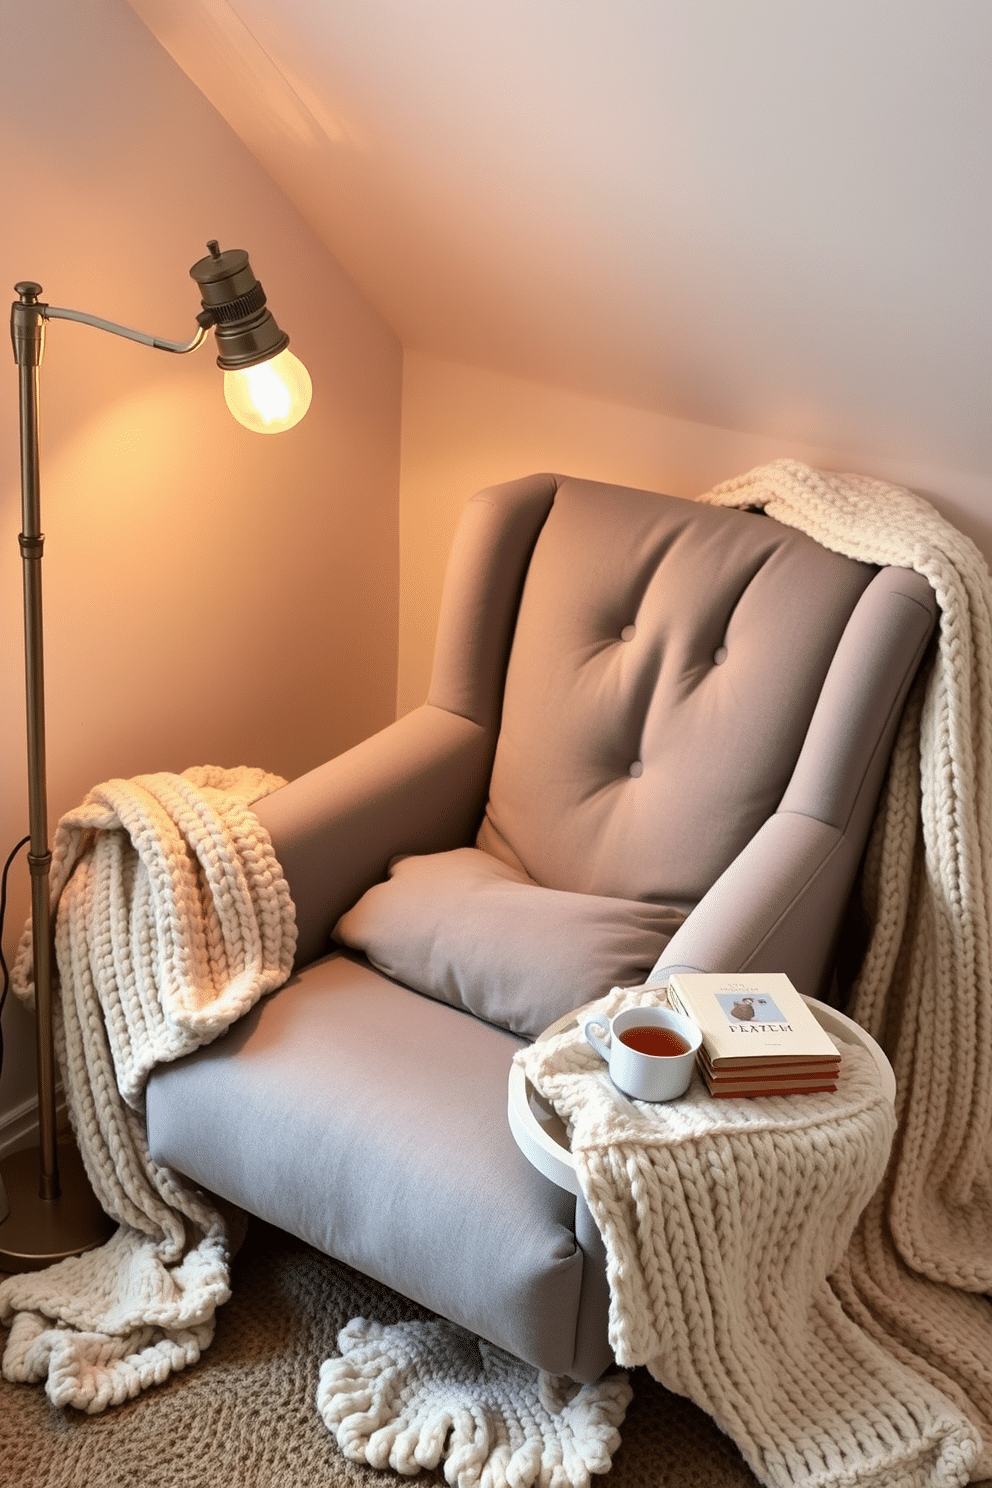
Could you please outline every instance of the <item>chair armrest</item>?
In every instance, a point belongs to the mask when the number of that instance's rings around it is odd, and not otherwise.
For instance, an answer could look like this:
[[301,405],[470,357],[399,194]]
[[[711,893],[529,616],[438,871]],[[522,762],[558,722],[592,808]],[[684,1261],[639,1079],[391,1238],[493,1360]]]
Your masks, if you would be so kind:
[[925,578],[915,571],[892,567],[882,569],[865,591],[851,615],[828,672],[797,763],[778,810],[805,814],[837,826],[857,841],[865,841],[908,692],[936,625],[937,608],[934,592]]
[[721,971],[784,971],[804,995],[820,996],[831,965],[831,953],[857,864],[854,846],[839,829],[814,818],[783,811],[771,817],[693,909],[672,938],[647,981],[664,980],[674,970]]
[[677,968],[713,971],[785,971],[803,994],[823,998],[829,985],[835,943],[872,818],[906,696],[930,640],[936,617],[936,601],[928,581],[912,570],[884,568],[876,576],[858,601],[838,646],[791,780],[778,809],[694,908],[667,947],[649,979],[655,982]]
[[271,838],[296,908],[298,935],[296,967],[304,966],[326,952],[332,930],[339,917],[374,883],[385,878],[389,861],[399,854],[443,851],[472,841],[484,808],[494,749],[494,734],[468,719],[427,704],[344,753],[257,802],[253,810]]

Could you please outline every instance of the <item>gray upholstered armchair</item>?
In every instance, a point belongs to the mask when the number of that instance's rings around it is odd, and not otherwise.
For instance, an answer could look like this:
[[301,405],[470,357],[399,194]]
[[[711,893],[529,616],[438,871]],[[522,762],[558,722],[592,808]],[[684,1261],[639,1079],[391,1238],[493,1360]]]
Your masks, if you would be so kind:
[[151,1155],[202,1185],[548,1371],[590,1381],[609,1364],[602,1246],[584,1204],[534,1170],[516,1146],[507,1123],[507,1077],[515,1049],[562,1014],[615,985],[637,985],[668,967],[786,970],[804,993],[822,994],[904,698],[935,622],[931,589],[913,572],[856,564],[764,516],[546,474],[481,492],[468,503],[449,563],[430,696],[424,707],[258,804],[296,903],[300,938],[295,976],[217,1042],[151,1076],[146,1103]]

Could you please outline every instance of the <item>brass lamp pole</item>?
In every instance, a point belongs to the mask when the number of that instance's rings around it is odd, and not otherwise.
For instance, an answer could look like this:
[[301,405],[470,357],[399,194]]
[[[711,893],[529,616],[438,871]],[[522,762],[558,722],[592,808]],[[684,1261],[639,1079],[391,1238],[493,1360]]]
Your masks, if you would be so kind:
[[54,989],[46,767],[42,590],[41,573],[44,539],[40,521],[39,384],[46,320],[73,320],[180,356],[198,349],[213,326],[218,346],[217,364],[225,371],[225,396],[232,414],[250,430],[275,433],[296,424],[310,406],[311,384],[305,368],[288,350],[289,340],[266,307],[266,298],[243,249],[221,251],[215,241],[208,244],[209,256],[195,263],[189,272],[200,287],[202,307],[195,336],[187,343],[168,342],[79,311],[50,306],[40,301],[41,286],[31,281],[18,282],[11,314],[11,338],[19,372],[22,529],[20,536],[23,576],[32,933],[40,1148],[13,1155],[0,1170],[0,1270],[19,1271],[38,1269],[104,1242],[112,1227],[91,1192],[75,1144],[58,1142],[56,1127],[56,1065],[54,1047]]

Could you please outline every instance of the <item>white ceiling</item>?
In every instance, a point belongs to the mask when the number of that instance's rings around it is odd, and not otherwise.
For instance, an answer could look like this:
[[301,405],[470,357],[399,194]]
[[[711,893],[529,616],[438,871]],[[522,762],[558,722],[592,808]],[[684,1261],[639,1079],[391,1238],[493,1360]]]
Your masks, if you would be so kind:
[[992,4],[987,0],[129,0],[135,10],[263,164],[407,346],[709,423],[850,447],[894,440],[901,455],[977,471],[992,469],[988,407],[992,378]]

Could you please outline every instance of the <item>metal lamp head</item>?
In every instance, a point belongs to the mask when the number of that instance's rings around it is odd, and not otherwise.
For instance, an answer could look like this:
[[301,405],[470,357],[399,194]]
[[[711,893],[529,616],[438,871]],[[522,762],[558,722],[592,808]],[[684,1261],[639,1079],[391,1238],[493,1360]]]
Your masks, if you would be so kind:
[[267,307],[265,292],[252,271],[246,251],[239,249],[221,251],[216,240],[207,244],[210,255],[194,264],[189,272],[199,286],[203,308],[197,319],[200,325],[214,327],[218,349],[217,365],[225,372],[225,398],[234,417],[253,432],[279,432],[299,422],[309,407],[313,389],[306,369],[289,350],[289,336],[280,329]]
[[221,251],[216,240],[208,243],[209,255],[193,265],[189,272],[200,288],[203,313],[197,317],[200,323],[214,326],[218,349],[217,363],[224,371],[237,370],[269,360],[289,345],[289,336],[280,329],[266,305],[265,292],[252,271],[247,252],[241,249]]

